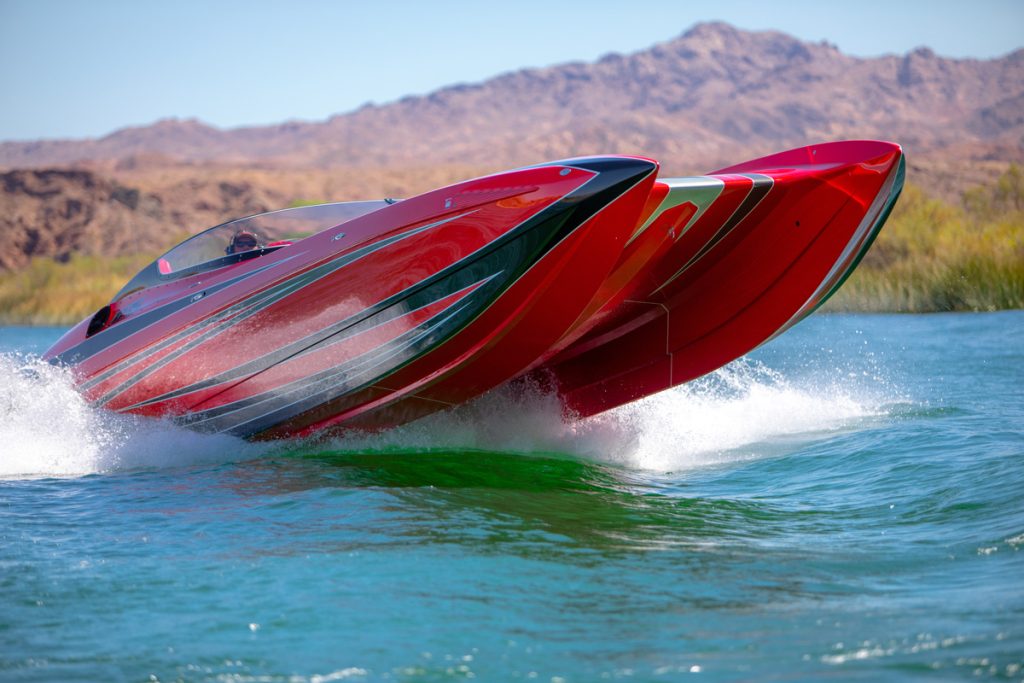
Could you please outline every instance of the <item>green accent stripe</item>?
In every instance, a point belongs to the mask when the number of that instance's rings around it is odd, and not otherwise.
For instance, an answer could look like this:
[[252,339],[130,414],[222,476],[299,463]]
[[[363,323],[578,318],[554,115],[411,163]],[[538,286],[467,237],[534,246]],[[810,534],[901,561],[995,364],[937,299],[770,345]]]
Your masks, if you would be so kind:
[[669,191],[659,206],[644,223],[630,238],[627,245],[634,240],[641,234],[659,217],[667,210],[691,201],[697,206],[697,210],[678,235],[677,239],[689,229],[720,195],[724,189],[725,183],[720,179],[708,176],[691,177],[658,180],[669,186]]

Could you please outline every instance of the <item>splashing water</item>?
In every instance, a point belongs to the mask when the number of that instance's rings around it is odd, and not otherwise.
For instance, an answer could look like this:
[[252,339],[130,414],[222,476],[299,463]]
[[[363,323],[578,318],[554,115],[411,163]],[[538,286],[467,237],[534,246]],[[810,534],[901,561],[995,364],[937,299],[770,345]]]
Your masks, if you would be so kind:
[[[865,418],[885,414],[884,404],[876,397],[855,397],[856,385],[792,386],[785,378],[756,361],[742,359],[702,379],[589,419],[572,419],[564,415],[557,397],[528,385],[505,385],[467,404],[385,432],[370,434],[351,433],[327,440],[304,441],[299,447],[304,453],[324,449],[357,452],[384,450],[476,449],[521,453],[558,453],[640,469],[670,471],[762,456],[771,451],[771,443],[788,438],[799,440],[853,427]],[[75,390],[68,372],[32,358],[0,353],[0,477],[67,476],[156,467],[171,467],[242,460],[281,450],[281,445],[255,444],[224,435],[198,434],[165,421],[108,412],[87,403]]]
[[185,430],[166,421],[113,413],[90,405],[75,390],[69,372],[32,357],[0,353],[0,478],[43,476],[69,476],[153,467],[178,466],[201,463],[222,463],[258,456],[266,447],[262,445],[251,444],[229,436],[201,434]]
[[891,400],[875,393],[876,389],[841,383],[834,379],[808,378],[796,384],[759,362],[744,358],[693,382],[622,407],[605,416],[597,416],[596,421],[610,421],[632,437],[631,448],[622,450],[615,459],[622,464],[649,470],[670,471],[761,457],[825,435],[848,430],[864,424],[865,419],[885,415],[893,404]]
[[803,440],[854,427],[867,418],[886,414],[886,401],[856,386],[842,386],[837,383],[792,385],[781,375],[757,361],[742,358],[704,378],[592,418],[574,419],[565,417],[557,397],[532,386],[505,385],[465,405],[380,434],[350,434],[323,444],[329,448],[355,451],[421,448],[483,449],[528,453],[560,453],[642,469],[671,471],[764,455],[769,443],[785,439]]

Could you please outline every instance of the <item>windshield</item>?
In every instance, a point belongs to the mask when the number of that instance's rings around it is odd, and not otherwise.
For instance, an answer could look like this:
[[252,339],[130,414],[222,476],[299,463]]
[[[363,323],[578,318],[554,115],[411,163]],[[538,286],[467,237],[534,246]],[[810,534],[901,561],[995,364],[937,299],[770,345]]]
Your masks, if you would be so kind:
[[132,279],[115,297],[115,301],[132,291],[179,276],[220,267],[291,245],[292,243],[392,204],[395,199],[324,204],[285,209],[234,220],[211,228],[190,238],[171,249]]
[[321,231],[330,228],[389,205],[386,200],[373,201],[334,203],[280,210],[239,219],[211,228],[185,241],[164,254],[158,262],[161,274],[176,273],[210,261],[218,260],[225,256],[253,250],[285,246]]

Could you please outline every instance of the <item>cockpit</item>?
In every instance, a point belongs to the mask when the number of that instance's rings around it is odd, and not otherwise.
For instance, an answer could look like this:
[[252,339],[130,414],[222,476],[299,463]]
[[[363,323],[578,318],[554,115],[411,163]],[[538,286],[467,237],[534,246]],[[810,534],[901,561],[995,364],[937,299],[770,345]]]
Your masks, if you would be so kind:
[[298,241],[395,203],[393,199],[334,203],[298,207],[264,213],[230,221],[195,235],[175,246],[137,274],[115,297],[115,302],[134,291],[197,273],[217,269],[245,260],[258,257],[289,246]]

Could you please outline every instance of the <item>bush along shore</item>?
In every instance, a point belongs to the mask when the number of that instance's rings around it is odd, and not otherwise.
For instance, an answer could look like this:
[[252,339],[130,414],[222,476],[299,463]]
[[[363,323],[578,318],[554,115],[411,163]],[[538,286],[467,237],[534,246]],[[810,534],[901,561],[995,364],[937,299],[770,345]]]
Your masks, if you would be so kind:
[[894,312],[988,311],[1024,307],[1024,171],[1014,164],[993,185],[970,188],[955,203],[928,196],[919,187],[907,185],[888,221],[856,271],[824,307],[831,311]]
[[0,273],[0,324],[47,325],[66,325],[75,323],[105,306],[127,281],[160,254],[154,253],[104,259],[92,256],[74,255],[65,263],[49,258],[34,258],[26,268],[15,272]]
[[[823,311],[890,312],[989,311],[1024,307],[1024,171],[1013,165],[992,185],[972,188],[953,201],[932,197],[916,186],[908,184],[883,230],[853,275],[826,304]],[[104,306],[126,281],[159,254],[151,253],[109,259],[78,255],[63,263],[36,257],[25,270],[0,273],[0,324],[64,325],[76,322]]]

